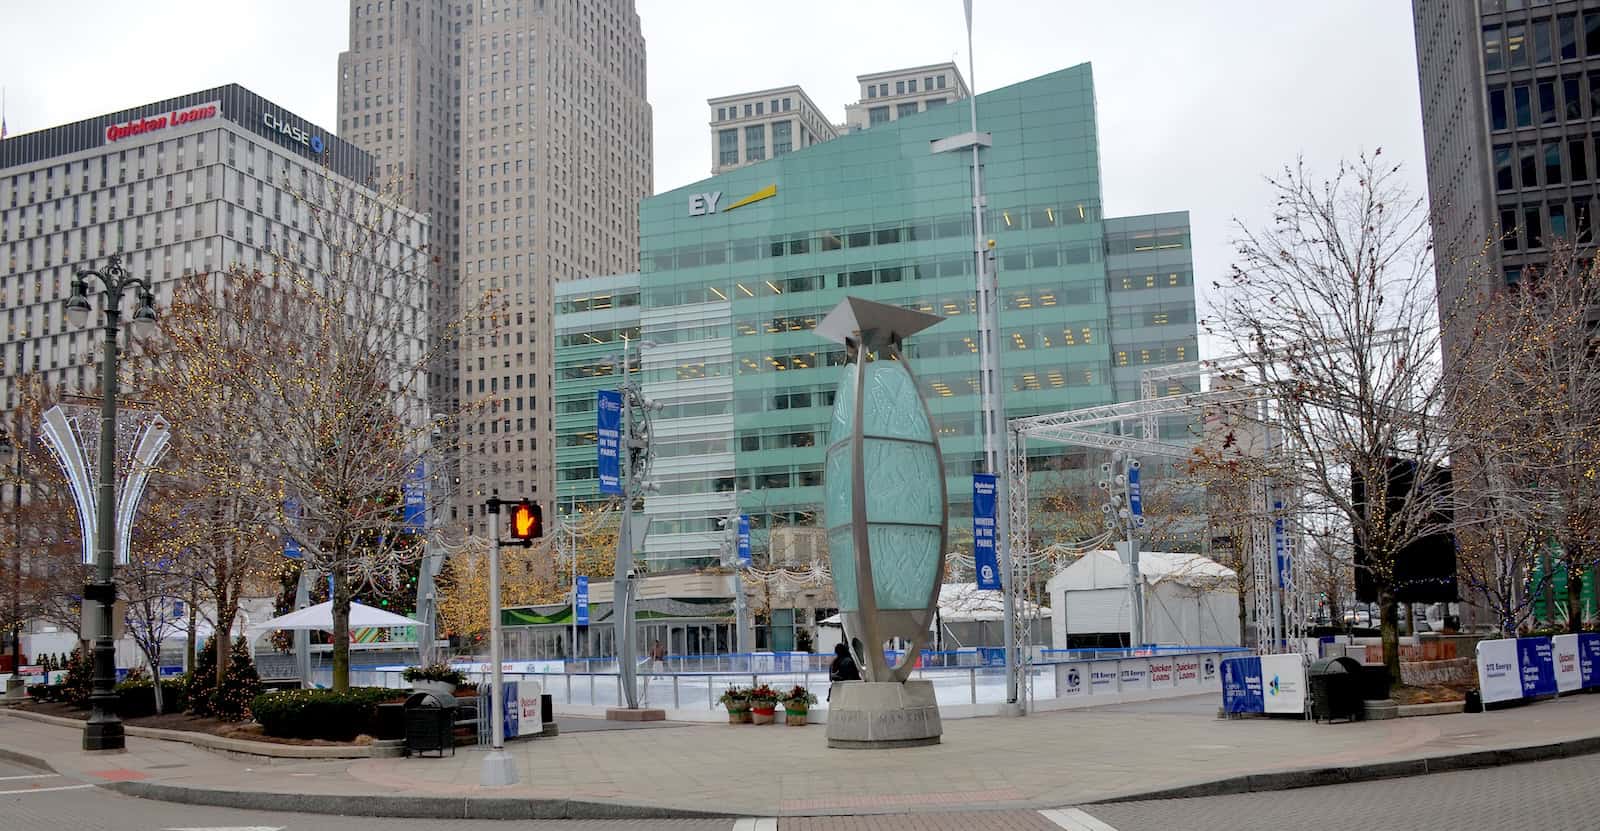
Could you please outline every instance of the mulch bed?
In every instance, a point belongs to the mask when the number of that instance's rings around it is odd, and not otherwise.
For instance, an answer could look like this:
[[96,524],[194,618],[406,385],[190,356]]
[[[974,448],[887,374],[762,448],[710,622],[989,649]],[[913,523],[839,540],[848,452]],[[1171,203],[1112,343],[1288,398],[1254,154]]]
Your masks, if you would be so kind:
[[[286,745],[350,747],[370,745],[372,741],[370,737],[360,736],[350,743],[315,739],[282,738],[264,735],[260,725],[250,722],[229,722],[210,717],[201,717],[186,713],[167,713],[124,720],[125,724],[133,726],[210,734],[222,737]],[[36,702],[29,706],[30,710],[50,715],[85,720],[90,712],[62,702]]]
[[1458,685],[1398,686],[1391,689],[1391,696],[1398,704],[1405,705],[1464,701],[1468,690],[1476,686],[1475,684],[1462,684]]

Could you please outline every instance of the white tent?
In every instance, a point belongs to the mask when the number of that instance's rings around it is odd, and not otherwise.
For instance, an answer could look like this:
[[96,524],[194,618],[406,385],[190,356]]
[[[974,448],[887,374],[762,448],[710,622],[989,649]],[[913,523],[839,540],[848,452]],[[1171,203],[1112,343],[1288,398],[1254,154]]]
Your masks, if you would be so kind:
[[[1212,560],[1194,554],[1142,551],[1140,555],[1140,573],[1144,586],[1145,642],[1166,645],[1227,646],[1240,644],[1234,571]],[[1101,550],[1088,553],[1046,583],[1056,613],[1052,620],[1052,643],[1057,648],[1068,648],[1070,636],[1130,633],[1132,609],[1128,569],[1117,551]]]
[[[938,607],[939,618],[946,623],[958,623],[997,621],[1003,619],[1003,597],[1001,592],[992,590],[979,590],[976,583],[948,583],[941,586]],[[1050,608],[1039,609],[1036,604],[1024,600],[1019,602],[1017,612],[1019,616],[1036,612],[1043,617],[1050,617]],[[841,626],[841,617],[837,614],[817,622],[822,625]]]
[[[304,630],[333,631],[332,601],[326,601],[264,622],[250,628],[254,634],[274,630]],[[352,601],[351,605],[349,625],[351,629],[408,626],[420,626],[421,622]]]

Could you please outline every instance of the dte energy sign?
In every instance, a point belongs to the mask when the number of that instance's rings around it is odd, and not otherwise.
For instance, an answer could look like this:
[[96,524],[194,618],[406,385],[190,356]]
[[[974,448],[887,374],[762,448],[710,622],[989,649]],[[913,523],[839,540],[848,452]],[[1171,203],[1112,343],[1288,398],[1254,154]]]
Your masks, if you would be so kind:
[[305,129],[291,125],[269,112],[262,112],[262,123],[269,129],[283,136],[308,148],[312,153],[321,154],[324,149],[324,142],[323,137],[311,134]]
[[105,128],[105,137],[108,142],[113,142],[123,139],[203,120],[211,119],[221,112],[221,101],[214,101],[192,107],[150,117],[143,117],[109,125]]

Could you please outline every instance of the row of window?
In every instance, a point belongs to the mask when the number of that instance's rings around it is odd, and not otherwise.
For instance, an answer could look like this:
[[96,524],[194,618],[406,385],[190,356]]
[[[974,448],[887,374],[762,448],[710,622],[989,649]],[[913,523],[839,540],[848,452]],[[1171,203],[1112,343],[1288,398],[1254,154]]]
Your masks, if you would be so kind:
[[[895,81],[895,95],[917,94],[918,90],[918,79],[914,78],[899,80]],[[922,79],[922,92],[931,91],[937,89],[945,89],[947,81],[945,75],[941,74],[936,76],[927,76]],[[889,96],[888,82],[867,85],[866,90],[867,98],[871,99]]]
[[1500,212],[1500,229],[1504,251],[1512,251],[1543,248],[1552,237],[1570,237],[1581,245],[1591,241],[1593,236],[1591,203],[1589,197],[1579,196],[1571,202],[1557,201],[1542,205],[1532,204],[1503,207]]
[[[768,102],[764,101],[748,102],[743,104],[743,117],[763,116],[769,112],[768,106],[770,103],[770,113],[788,112],[792,110],[792,97],[773,98]],[[740,118],[738,105],[724,107],[718,107],[716,121],[720,121]]]
[[[1543,17],[1526,22],[1516,21],[1485,26],[1482,37],[1485,72],[1491,72],[1552,63],[1558,60],[1573,60],[1580,57],[1577,14],[1563,14],[1554,19]],[[1585,54],[1600,57],[1600,11],[1591,10],[1585,13],[1583,21]]]
[[1499,192],[1559,185],[1565,182],[1584,182],[1590,179],[1591,167],[1590,136],[1570,136],[1537,143],[1493,146],[1495,186]]
[[1586,101],[1589,115],[1600,112],[1600,72],[1587,75],[1589,93],[1586,97],[1583,90],[1584,76],[1574,75],[1515,84],[1508,87],[1496,86],[1489,88],[1489,112],[1491,127],[1495,131],[1584,120]]
[[946,105],[949,99],[945,98],[934,98],[920,102],[923,106],[919,109],[919,101],[913,101],[896,104],[893,109],[893,118],[890,117],[891,109],[889,105],[871,107],[868,111],[868,126],[874,126],[885,123],[895,119],[915,115],[920,111],[932,109]]
[[[966,213],[871,226],[821,229],[768,238],[746,238],[657,251],[642,259],[652,272],[786,256],[937,239],[970,238],[973,234],[971,213]],[[1100,221],[1100,209],[1096,202],[1080,202],[1061,208],[1050,205],[991,210],[985,218],[985,228],[1003,231],[1048,228]],[[1188,247],[1188,231],[1152,232],[1159,235],[1161,248]],[[1133,242],[1113,253],[1131,253],[1155,249],[1156,242]]]
[[612,293],[589,295],[573,298],[558,299],[555,305],[555,311],[557,315],[606,309],[635,307],[639,305],[640,295],[638,289],[625,289]]

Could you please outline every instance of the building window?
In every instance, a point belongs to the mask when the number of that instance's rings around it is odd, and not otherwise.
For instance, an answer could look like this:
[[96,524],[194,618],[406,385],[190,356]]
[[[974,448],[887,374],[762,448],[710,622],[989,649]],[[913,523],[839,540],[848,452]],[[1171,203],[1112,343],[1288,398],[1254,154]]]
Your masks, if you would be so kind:
[[1542,225],[1540,208],[1535,205],[1523,207],[1523,234],[1526,247],[1530,249],[1542,247]]
[[1505,39],[1507,57],[1506,66],[1514,68],[1528,66],[1525,25],[1520,23],[1512,23],[1507,26]]
[[753,108],[751,103],[747,103],[743,105],[743,113],[744,117],[751,117],[753,113]]
[[1535,63],[1541,64],[1553,62],[1554,57],[1550,19],[1546,18],[1532,21],[1534,40]]
[[1509,251],[1518,251],[1517,220],[1517,215],[1514,209],[1505,209],[1500,212],[1500,232],[1502,237],[1504,250]]
[[1568,144],[1570,180],[1576,182],[1588,180],[1587,167],[1587,140],[1580,139],[1570,139]]
[[1558,122],[1555,89],[1554,81],[1540,81],[1538,85],[1539,109],[1539,124],[1552,124]]
[[869,85],[867,91],[868,93],[867,97],[870,99],[874,99],[878,97],[877,86],[875,85]]
[[1515,123],[1518,128],[1532,126],[1532,115],[1530,90],[1526,84],[1520,84],[1513,87],[1513,94],[1515,113]]
[[1503,191],[1515,189],[1511,147],[1507,145],[1494,147],[1494,156],[1496,183],[1497,189]]
[[890,120],[890,109],[886,106],[869,108],[869,126],[873,126],[886,123]]
[[785,112],[791,111],[792,107],[791,106],[792,101],[790,97],[786,97],[782,99],[782,110]]
[[792,152],[792,121],[780,121],[772,124],[773,155],[774,157]]
[[904,95],[906,92],[906,85],[904,80],[895,81],[896,91],[896,95]]
[[1551,185],[1560,184],[1562,180],[1561,147],[1560,142],[1549,142],[1544,145],[1545,185]]
[[1585,13],[1583,19],[1585,31],[1585,53],[1590,56],[1600,56],[1600,11],[1590,11]]
[[946,77],[942,75],[936,77],[937,88],[942,90],[946,88]]
[[1563,61],[1577,58],[1576,25],[1575,15],[1562,15],[1558,20],[1558,36],[1560,47],[1560,57]]
[[1483,34],[1484,68],[1489,72],[1502,70],[1504,66],[1502,50],[1501,29],[1500,25],[1484,26]]
[[[887,97],[888,93],[888,86],[887,82],[878,84],[879,97]],[[1594,53],[1600,54],[1600,50],[1594,50]]]
[[756,102],[754,106],[755,108],[755,113],[757,116],[764,115],[764,102]]
[[907,91],[910,93],[917,93],[917,80],[913,78],[908,80],[907,85]]
[[746,147],[745,156],[745,161],[759,161],[765,159],[766,129],[765,125],[752,125],[745,128],[745,143]]
[[1590,243],[1592,235],[1590,207],[1587,198],[1579,198],[1575,203],[1575,219],[1578,244]]
[[1565,204],[1552,204],[1547,207],[1548,212],[1550,232],[1553,236],[1563,237],[1567,235],[1567,226]]
[[1582,120],[1582,99],[1580,79],[1574,75],[1562,79],[1563,95],[1563,100],[1565,108],[1565,119],[1569,121]]
[[1519,147],[1520,177],[1521,188],[1533,188],[1538,186],[1536,148],[1530,144]]
[[721,121],[726,120],[726,108],[719,107],[717,111],[717,121]]
[[718,130],[719,157],[718,164],[724,166],[738,164],[738,131],[736,127],[731,129]]
[[896,118],[904,117],[917,114],[918,110],[918,103],[913,101],[913,102],[904,103],[897,105]]
[[1504,88],[1497,87],[1489,90],[1489,104],[1491,119],[1492,130],[1505,130],[1508,126],[1505,92]]

